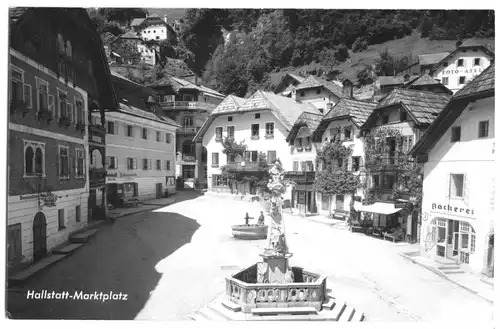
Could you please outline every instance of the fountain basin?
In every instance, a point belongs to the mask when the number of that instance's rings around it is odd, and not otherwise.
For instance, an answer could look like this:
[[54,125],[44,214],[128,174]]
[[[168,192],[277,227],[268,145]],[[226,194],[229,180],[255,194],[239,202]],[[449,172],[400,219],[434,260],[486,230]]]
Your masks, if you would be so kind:
[[326,277],[303,269],[299,267],[292,267],[292,271],[294,275],[294,283],[257,283],[257,271],[259,262],[231,276],[226,278],[226,294],[229,300],[241,307],[241,311],[245,313],[251,313],[251,309],[260,308],[307,307],[313,307],[319,312],[326,297]]
[[268,225],[260,225],[251,224],[247,225],[236,225],[232,226],[232,232],[233,235],[236,239],[255,240],[267,239]]

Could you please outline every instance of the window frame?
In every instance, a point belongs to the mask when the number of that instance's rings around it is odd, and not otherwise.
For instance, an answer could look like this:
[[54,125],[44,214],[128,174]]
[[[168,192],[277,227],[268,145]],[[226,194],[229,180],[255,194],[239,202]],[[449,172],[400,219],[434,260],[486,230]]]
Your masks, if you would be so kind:
[[465,63],[464,59],[462,58],[461,58],[457,60],[457,67],[464,67]]
[[[474,59],[473,66],[480,66],[481,64],[481,58],[477,57],[475,58]],[[477,60],[477,65],[476,63]]]
[[[267,164],[273,164],[276,160],[277,162],[278,157],[277,156],[277,151],[275,150],[268,150],[266,155],[267,159],[265,160],[267,160]],[[273,152],[274,152],[274,159],[271,163],[270,158],[270,153]]]
[[64,208],[60,208],[59,210],[58,208],[58,231],[62,231],[62,230],[66,229],[65,209]]
[[[50,111],[50,104],[51,106],[49,99],[51,94],[49,92],[49,88],[50,84],[46,81],[38,77],[35,77],[36,85],[36,90],[37,110],[37,114],[42,109],[41,94],[46,94],[47,100],[47,105],[46,109]],[[52,95],[53,99],[53,111],[52,113],[54,117],[58,117],[58,104],[55,103],[55,97],[56,96]],[[45,85],[46,87],[46,93],[41,92],[41,85]],[[59,87],[57,90],[58,94],[59,92]]]
[[[342,134],[344,142],[345,141],[353,141],[354,139],[353,128],[350,124],[349,126],[348,126],[343,127],[343,129]],[[346,131],[347,129],[350,133],[350,137],[348,138],[347,139],[345,133]]]
[[445,86],[447,86],[449,83],[449,77],[442,77],[442,81],[441,83]]
[[[227,137],[230,138],[234,139],[235,133],[235,126],[233,125],[231,126],[226,126],[226,129]],[[231,129],[232,133],[230,135],[230,129],[228,128],[233,128]]]
[[[450,187],[449,185],[450,192],[449,190],[450,199],[462,200],[464,199],[465,191],[464,192],[465,186],[465,174],[463,173],[450,173]],[[456,176],[461,176],[462,178],[461,195],[458,195],[456,189],[455,180],[454,182],[454,177],[458,177]]]
[[[57,105],[59,117],[62,118],[69,119],[68,108],[67,103],[68,105],[67,99],[68,101],[68,93],[64,90],[57,88]],[[61,98],[61,95],[64,95],[64,98]],[[64,114],[63,112],[63,108],[65,112]]]
[[[219,126],[217,127],[215,127],[215,140],[216,142],[224,140],[223,139],[223,127]],[[219,133],[220,131],[220,135]]]
[[[453,143],[460,142],[461,140],[461,126],[452,126],[451,129],[451,134],[450,142]],[[456,139],[456,133],[458,130],[458,139]]]
[[[458,84],[461,85],[461,84],[465,84],[466,82],[466,76],[461,76],[457,77],[459,78]],[[463,83],[462,81],[463,79]]]
[[[106,168],[104,169],[110,169],[114,170],[118,169],[118,158],[115,156],[106,156],[106,157],[108,160],[106,164]],[[113,164],[115,165],[112,167],[110,167],[112,163]],[[111,161],[112,158],[115,161]]]
[[161,159],[156,159],[156,170],[158,171],[162,170]]
[[[251,132],[251,138],[252,138],[256,139],[260,137],[260,124],[256,123],[252,123],[250,128]],[[257,127],[256,134],[254,134],[254,127]]]
[[[266,122],[265,125],[265,137],[270,138],[270,137],[274,137],[275,123],[273,122]],[[271,127],[272,132],[270,134],[269,131],[269,127]]]
[[[84,104],[84,100],[81,98],[75,97],[74,100],[75,120],[76,125],[77,124],[79,123],[83,125],[86,125],[86,113]],[[80,116],[79,113],[79,109],[80,111]]]
[[[478,138],[481,139],[488,138],[489,136],[489,120],[483,120],[478,122]],[[481,124],[486,124],[486,129],[484,130],[481,129]],[[482,132],[485,132],[485,135],[481,135]]]
[[[211,163],[212,167],[219,167],[220,160],[219,157],[219,153],[217,152],[212,152]],[[216,161],[215,163],[214,158],[215,156]]]
[[136,138],[134,137],[135,133],[134,125],[127,124],[126,129],[126,136],[124,137],[131,138]]
[[166,140],[165,139],[166,144],[171,144],[172,140],[171,139],[172,134],[171,134],[167,132],[165,136]]
[[[69,179],[71,175],[70,164],[70,153],[69,146],[62,145],[58,145],[58,162],[59,166],[58,171],[58,175],[59,179]],[[63,168],[62,163],[63,165],[63,159],[61,155],[61,151],[62,149],[66,149],[67,153],[67,171],[68,169],[67,175],[63,175],[63,171],[62,173]]]
[[[28,140],[23,140],[23,145],[24,143],[23,152],[23,160],[24,164],[23,169],[24,167],[23,174],[23,178],[42,177],[46,177],[45,164],[45,144],[44,142],[40,142]],[[32,162],[33,168],[33,174],[28,175],[26,172],[26,153],[27,147],[32,147],[33,151],[33,158]],[[36,172],[36,153],[37,149],[40,149],[42,153],[42,172],[39,176]]]
[[[10,64],[9,73],[9,82],[12,86],[12,80],[13,80],[20,84],[21,90],[20,89],[21,94],[20,96],[24,102],[24,82],[25,78],[24,75],[25,71],[14,65]],[[21,80],[17,79],[19,78],[14,78],[12,74],[12,71],[17,71],[21,76]],[[14,90],[13,91],[12,87],[9,93],[9,102],[12,102],[13,100],[12,94]]]
[[148,128],[144,127],[142,127],[141,138],[144,140],[148,140]]
[[[75,177],[78,178],[85,178],[86,169],[85,166],[85,153],[83,148],[75,148]],[[79,165],[78,167],[78,162],[81,158],[82,163],[82,172],[80,176],[78,173],[79,169],[78,171]]]

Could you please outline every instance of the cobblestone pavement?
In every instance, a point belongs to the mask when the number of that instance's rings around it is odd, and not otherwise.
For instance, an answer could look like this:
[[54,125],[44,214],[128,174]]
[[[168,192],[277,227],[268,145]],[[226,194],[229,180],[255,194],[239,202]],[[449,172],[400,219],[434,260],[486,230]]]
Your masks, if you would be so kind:
[[[8,293],[8,309],[14,316],[27,318],[138,319],[184,320],[191,313],[221,294],[225,290],[224,278],[239,268],[246,267],[260,260],[258,254],[265,245],[265,241],[236,241],[231,238],[231,225],[243,223],[246,210],[253,217],[258,218],[259,204],[232,200],[215,196],[203,196],[195,199],[177,202],[170,206],[145,214],[134,215],[117,220],[114,226],[107,227],[87,246],[36,279],[25,288]],[[402,258],[397,254],[409,246],[371,238],[292,216],[286,216],[287,241],[292,254],[291,265],[318,271],[328,276],[328,286],[334,295],[364,312],[368,321],[407,321],[492,322],[493,305],[429,271]],[[91,301],[42,302],[25,300],[26,289],[112,291],[129,293],[130,301],[97,302]]]

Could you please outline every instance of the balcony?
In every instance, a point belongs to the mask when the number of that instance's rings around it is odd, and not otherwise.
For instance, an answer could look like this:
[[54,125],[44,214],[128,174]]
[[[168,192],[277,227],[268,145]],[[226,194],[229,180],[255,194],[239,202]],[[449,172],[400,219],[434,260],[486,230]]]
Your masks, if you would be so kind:
[[90,125],[89,126],[90,129],[89,129],[91,133],[95,133],[97,135],[104,135],[106,134],[106,130],[104,126],[102,125],[96,124],[92,124]]
[[226,168],[230,171],[234,171],[253,172],[264,171],[268,169],[266,167],[265,169],[261,167],[260,166],[259,162],[246,162],[242,161],[244,162],[231,162],[227,163]]
[[90,186],[91,188],[105,185],[106,181],[106,169],[104,168],[90,168],[89,171]]
[[393,167],[397,165],[398,163],[398,157],[392,154],[387,153],[383,153],[385,154],[380,155],[376,160],[366,164],[366,166],[373,170],[377,169],[377,168],[381,169],[383,167]]
[[315,171],[289,171],[284,173],[286,174],[284,175],[285,179],[288,179],[298,184],[310,184],[314,183],[315,179]]
[[214,109],[215,109],[216,105],[214,104],[207,103],[194,101],[176,101],[172,102],[161,102],[160,105],[161,106],[163,110],[169,111],[180,110],[185,110],[200,111],[198,110],[206,111],[210,111]]
[[194,135],[202,128],[200,127],[180,127],[182,128],[178,128],[176,132],[179,134],[186,135]]
[[194,154],[183,154],[182,157],[182,161],[187,162],[194,162],[192,163],[196,162],[196,158]]

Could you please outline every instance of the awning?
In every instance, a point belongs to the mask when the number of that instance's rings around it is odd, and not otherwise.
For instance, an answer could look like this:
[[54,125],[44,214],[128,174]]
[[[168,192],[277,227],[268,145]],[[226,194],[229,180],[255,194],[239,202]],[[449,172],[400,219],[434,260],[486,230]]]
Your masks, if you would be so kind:
[[388,215],[393,214],[400,211],[404,209],[405,208],[396,208],[394,204],[393,203],[389,203],[377,202],[373,204],[369,205],[364,205],[363,206],[361,202],[354,202],[354,208],[356,211],[374,213],[385,215]]

